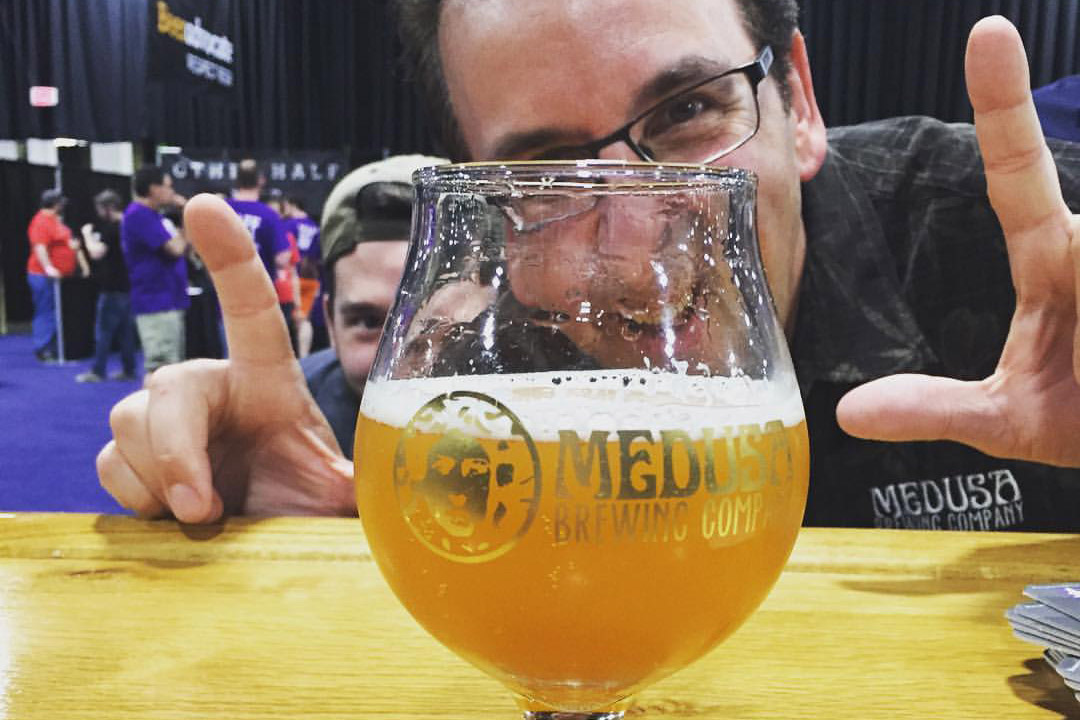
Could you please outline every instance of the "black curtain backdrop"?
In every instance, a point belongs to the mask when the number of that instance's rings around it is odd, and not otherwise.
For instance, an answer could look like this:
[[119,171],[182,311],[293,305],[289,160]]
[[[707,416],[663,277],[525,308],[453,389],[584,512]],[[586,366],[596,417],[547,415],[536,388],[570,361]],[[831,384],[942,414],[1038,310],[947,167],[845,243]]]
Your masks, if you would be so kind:
[[1033,88],[1065,76],[1080,73],[1080,0],[906,0],[902,3],[885,0],[802,0],[801,24],[808,45],[816,95],[827,125],[841,125],[903,115],[930,115],[946,121],[971,121],[972,114],[966,93],[963,66],[967,34],[979,18],[998,13],[1007,17],[1019,28],[1029,56]]
[[[0,96],[9,100],[0,107],[0,138],[69,136],[92,141],[143,141],[186,146],[250,149],[303,149],[348,150],[355,163],[391,153],[429,151],[431,146],[414,86],[402,79],[399,44],[386,0],[265,0],[231,3],[231,24],[236,54],[236,87],[231,95],[202,92],[184,86],[147,81],[145,70],[150,3],[146,0],[6,0],[0,3]],[[60,105],[54,109],[30,108],[27,96],[31,85],[57,85],[60,89]]]
[[[89,3],[78,0],[8,0],[0,3],[0,97],[7,99],[0,113],[0,137],[12,138],[69,136],[101,141],[135,140],[143,136],[142,127],[146,107],[143,92],[148,3],[119,0],[98,0]],[[29,88],[34,85],[54,85],[60,88],[60,104],[55,108],[30,108]]]
[[[246,149],[328,149],[348,151],[354,164],[389,153],[431,151],[426,125],[413,85],[402,79],[399,47],[386,0],[266,0],[232,3],[230,24],[236,46],[236,88],[230,97],[145,80],[149,0],[6,0],[0,3],[0,96],[9,100],[0,107],[0,138],[72,136],[95,141],[146,140],[167,144]],[[970,119],[962,72],[965,37],[978,17],[1001,12],[1018,24],[1029,50],[1034,87],[1080,71],[1080,0],[802,0],[802,25],[809,44],[817,94],[828,125],[835,125],[906,114],[926,114],[953,121]],[[30,109],[27,90],[36,83],[60,86],[60,105],[53,109]]]

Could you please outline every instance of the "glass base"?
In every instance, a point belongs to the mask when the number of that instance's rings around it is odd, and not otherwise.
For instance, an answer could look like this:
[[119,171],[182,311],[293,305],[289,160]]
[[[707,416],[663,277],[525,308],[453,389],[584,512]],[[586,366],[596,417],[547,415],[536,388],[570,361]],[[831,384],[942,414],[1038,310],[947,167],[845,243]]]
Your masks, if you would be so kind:
[[595,712],[587,712],[583,713],[573,712],[541,711],[526,711],[524,714],[524,720],[622,720],[625,712],[619,711]]

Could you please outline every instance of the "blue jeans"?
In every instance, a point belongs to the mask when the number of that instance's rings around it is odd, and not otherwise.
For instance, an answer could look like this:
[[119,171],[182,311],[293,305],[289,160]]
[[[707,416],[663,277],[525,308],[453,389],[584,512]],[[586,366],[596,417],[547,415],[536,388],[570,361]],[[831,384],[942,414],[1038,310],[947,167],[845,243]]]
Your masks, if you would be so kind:
[[31,291],[34,310],[32,322],[32,340],[35,353],[49,352],[56,354],[56,334],[55,281],[44,275],[28,274],[27,281]]
[[98,298],[95,329],[95,354],[91,370],[101,377],[105,376],[108,357],[115,341],[119,344],[123,372],[128,375],[135,375],[135,326],[130,310],[130,301],[128,292],[110,292],[102,291]]

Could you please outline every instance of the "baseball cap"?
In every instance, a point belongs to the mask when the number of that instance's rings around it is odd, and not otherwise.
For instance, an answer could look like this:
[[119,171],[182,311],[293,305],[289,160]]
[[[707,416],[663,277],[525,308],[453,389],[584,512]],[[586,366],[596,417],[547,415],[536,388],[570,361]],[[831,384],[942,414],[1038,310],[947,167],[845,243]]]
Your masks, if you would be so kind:
[[44,191],[41,196],[41,200],[40,204],[42,208],[54,207],[58,204],[66,203],[67,199],[63,194],[61,190],[55,188],[51,188]]
[[420,168],[449,163],[445,158],[420,155],[401,155],[364,165],[352,171],[340,180],[331,192],[323,207],[320,235],[323,263],[327,264],[350,251],[358,244],[364,242],[408,239],[413,199],[412,174]]

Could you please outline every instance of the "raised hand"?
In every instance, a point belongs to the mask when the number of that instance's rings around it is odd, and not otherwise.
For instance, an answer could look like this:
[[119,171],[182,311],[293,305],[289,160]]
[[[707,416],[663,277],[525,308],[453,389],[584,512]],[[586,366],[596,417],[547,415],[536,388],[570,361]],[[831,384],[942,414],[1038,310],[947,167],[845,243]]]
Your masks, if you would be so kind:
[[293,353],[274,289],[250,238],[236,214],[220,199],[204,194],[189,201],[185,211],[185,231],[209,269],[221,303],[230,354],[230,360],[196,360],[160,368],[151,375],[146,388],[120,401],[109,417],[115,438],[102,449],[96,461],[101,484],[120,504],[147,518],[170,513],[183,522],[211,522],[228,513],[269,514],[350,514],[355,512],[351,463],[343,457],[328,424],[312,398]]
[[990,200],[1005,234],[1018,306],[995,374],[977,383],[917,375],[896,375],[872,382],[849,392],[836,410],[841,427],[854,436],[891,441],[952,440],[967,444],[988,454],[1080,468],[1080,328],[1078,310],[1080,283],[1080,217],[1071,213],[1062,197],[1055,166],[1043,137],[1030,92],[1028,65],[1022,42],[1015,28],[1002,17],[982,19],[971,31],[966,58],[967,89],[974,109],[976,133],[984,162]]

